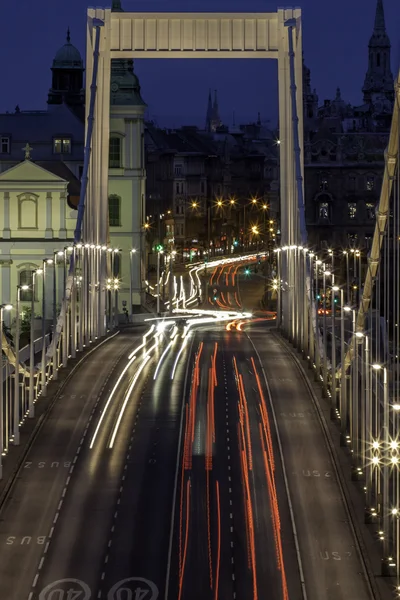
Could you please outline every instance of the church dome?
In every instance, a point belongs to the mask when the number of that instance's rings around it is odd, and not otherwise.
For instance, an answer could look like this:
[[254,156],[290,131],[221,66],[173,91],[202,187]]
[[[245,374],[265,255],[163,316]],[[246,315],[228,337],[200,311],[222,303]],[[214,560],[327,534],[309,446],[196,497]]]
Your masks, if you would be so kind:
[[71,44],[70,39],[70,31],[68,28],[67,35],[67,40],[65,44],[58,50],[53,61],[52,68],[60,69],[83,69],[83,63],[82,58],[79,51],[76,47]]

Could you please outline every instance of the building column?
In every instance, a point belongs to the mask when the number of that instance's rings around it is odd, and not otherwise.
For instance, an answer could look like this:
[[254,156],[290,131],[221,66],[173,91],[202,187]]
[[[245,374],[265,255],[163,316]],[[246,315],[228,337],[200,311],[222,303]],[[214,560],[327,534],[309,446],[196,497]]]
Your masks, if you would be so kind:
[[60,221],[59,238],[62,239],[66,239],[67,235],[66,226],[66,213],[65,215],[66,207],[66,198],[67,192],[66,191],[60,193]]
[[3,234],[3,239],[10,239],[11,237],[10,220],[10,196],[8,191],[4,192],[4,223]]
[[52,194],[51,192],[47,192],[46,199],[46,224],[45,237],[48,238],[53,238],[52,219]]
[[[0,260],[1,272],[1,304],[11,304],[12,299],[11,296],[11,270],[12,260]],[[11,316],[10,311],[4,311],[4,322],[9,328],[11,324]]]

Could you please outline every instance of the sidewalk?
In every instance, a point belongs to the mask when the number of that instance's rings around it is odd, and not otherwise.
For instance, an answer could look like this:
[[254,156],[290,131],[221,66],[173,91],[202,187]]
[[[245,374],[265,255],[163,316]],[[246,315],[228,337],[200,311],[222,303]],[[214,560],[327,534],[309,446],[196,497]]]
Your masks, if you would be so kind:
[[68,366],[59,370],[57,381],[51,380],[47,388],[47,395],[39,399],[35,404],[35,417],[30,420],[27,416],[24,422],[20,429],[20,443],[17,447],[10,443],[9,449],[7,455],[2,457],[3,473],[3,477],[0,481],[0,511],[4,503],[16,477],[34,441],[47,414],[51,409],[55,403],[61,396],[66,386],[72,378],[78,365],[85,360],[92,350],[99,347],[106,340],[114,336],[111,334],[81,353],[77,353],[76,359],[69,359]]

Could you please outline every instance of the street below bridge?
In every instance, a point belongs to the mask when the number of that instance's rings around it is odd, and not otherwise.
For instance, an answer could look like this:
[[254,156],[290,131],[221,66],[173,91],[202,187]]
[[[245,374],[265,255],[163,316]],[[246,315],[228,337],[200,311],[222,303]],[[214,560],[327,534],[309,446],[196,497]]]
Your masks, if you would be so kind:
[[274,314],[262,311],[258,301],[265,282],[255,275],[243,275],[243,266],[228,266],[212,276],[219,277],[219,308],[209,286],[208,305],[222,309],[259,311],[256,318],[196,327],[186,342],[181,331],[157,337],[156,329],[142,344],[143,330],[121,333],[87,358],[48,415],[16,479],[0,515],[0,600],[62,600],[73,598],[200,600],[256,599],[297,600],[364,600],[371,597],[365,571],[344,503],[336,473],[306,381],[274,327]]

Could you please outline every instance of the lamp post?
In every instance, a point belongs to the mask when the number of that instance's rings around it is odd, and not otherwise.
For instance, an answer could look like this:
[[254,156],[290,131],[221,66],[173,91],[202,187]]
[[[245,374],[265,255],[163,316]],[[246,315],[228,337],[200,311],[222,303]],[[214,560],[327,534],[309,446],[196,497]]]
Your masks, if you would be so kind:
[[34,417],[34,351],[34,322],[35,298],[36,284],[35,280],[37,275],[41,275],[43,273],[43,269],[38,269],[32,273],[32,285],[31,308],[31,313],[30,336],[30,363],[29,386],[29,419]]
[[130,320],[132,323],[133,317],[133,302],[132,298],[133,294],[133,257],[135,253],[136,255],[136,249],[132,248],[130,252],[130,303],[129,310]]
[[172,250],[170,253],[169,258],[170,256],[169,265],[169,315],[172,315],[172,310],[173,310],[172,306],[173,302],[172,303],[173,293],[173,260],[176,255],[176,251]]
[[46,265],[50,265],[54,263],[52,259],[43,260],[42,294],[42,353],[41,376],[41,391],[43,396],[46,396],[47,392],[46,369],[46,347],[45,343],[46,329],[46,289],[45,285],[46,281]]
[[[336,351],[335,310],[335,306],[336,294],[339,290],[339,286],[332,285],[331,300],[332,331],[331,363],[332,378],[331,395],[331,419],[335,419],[337,407],[336,380]],[[332,275],[332,283],[334,283],[334,278]]]
[[326,277],[330,277],[331,272],[326,270],[326,266],[324,263],[323,268],[323,350],[324,354],[323,359],[323,389],[325,397],[327,397],[328,387],[328,381],[327,354],[327,321],[326,314],[327,310],[326,306]]
[[160,308],[160,262],[161,254],[163,254],[163,247],[160,243],[156,248],[157,250],[157,315],[159,316],[161,315]]
[[347,445],[347,438],[348,412],[347,383],[347,378],[345,364],[345,345],[344,334],[345,330],[344,325],[344,315],[352,310],[349,306],[344,306],[343,290],[341,290],[341,379],[340,402],[341,431],[340,442],[343,447]]
[[[0,389],[0,479],[2,479],[2,456],[4,448],[4,424],[3,401],[3,388],[4,384],[3,375],[3,361],[1,356],[1,366]],[[7,304],[2,304],[0,307],[0,327],[1,337],[3,334],[3,316],[4,310],[11,310],[13,305]]]
[[19,422],[20,424],[20,409],[19,405],[20,401],[20,389],[19,366],[20,362],[19,358],[20,342],[20,315],[19,311],[20,301],[20,293],[22,289],[24,291],[29,289],[28,285],[17,286],[16,305],[16,320],[15,343],[15,374],[14,403],[14,416],[13,439],[14,445],[19,445],[20,441]]

